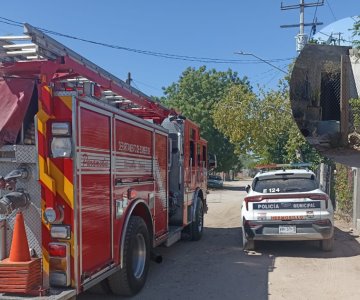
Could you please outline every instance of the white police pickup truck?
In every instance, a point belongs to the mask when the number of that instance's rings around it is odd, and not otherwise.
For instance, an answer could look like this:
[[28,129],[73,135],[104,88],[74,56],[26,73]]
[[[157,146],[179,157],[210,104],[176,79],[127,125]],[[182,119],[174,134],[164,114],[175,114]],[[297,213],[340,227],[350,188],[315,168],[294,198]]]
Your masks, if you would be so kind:
[[294,240],[319,240],[322,250],[331,252],[334,242],[333,207],[328,195],[321,190],[313,172],[305,169],[284,169],[258,173],[254,178],[251,187],[247,186],[247,195],[244,199],[241,210],[243,245],[244,250],[254,250],[256,241],[261,240],[291,241]]

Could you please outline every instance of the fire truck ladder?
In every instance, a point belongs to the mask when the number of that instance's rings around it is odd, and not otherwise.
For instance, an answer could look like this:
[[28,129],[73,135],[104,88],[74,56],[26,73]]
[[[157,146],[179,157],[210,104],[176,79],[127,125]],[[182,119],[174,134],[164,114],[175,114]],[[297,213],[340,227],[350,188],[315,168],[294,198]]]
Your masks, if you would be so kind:
[[[52,74],[47,74],[53,77],[47,81],[54,80],[64,80],[70,82],[76,81],[79,84],[92,83],[101,88],[102,92],[99,99],[107,102],[134,115],[147,119],[152,119],[156,122],[160,122],[169,115],[172,111],[138,90],[77,53],[29,24],[24,23],[24,36],[10,36],[0,37],[0,70],[2,65],[6,66],[0,71],[0,75],[19,75],[26,70],[27,74],[31,73],[39,78],[43,75],[42,70],[44,70],[44,61],[54,64],[58,64],[59,68]],[[24,61],[30,65],[24,69]],[[15,67],[20,63],[23,67]]]

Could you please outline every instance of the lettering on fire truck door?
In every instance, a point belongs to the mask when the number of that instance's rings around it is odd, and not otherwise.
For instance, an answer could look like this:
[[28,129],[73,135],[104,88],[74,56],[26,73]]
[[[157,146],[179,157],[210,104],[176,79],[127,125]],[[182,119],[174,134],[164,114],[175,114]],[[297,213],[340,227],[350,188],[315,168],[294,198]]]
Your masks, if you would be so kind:
[[78,116],[78,141],[77,154],[78,176],[79,203],[80,221],[80,270],[82,275],[87,275],[95,272],[100,268],[111,261],[112,257],[111,244],[111,173],[111,115],[104,111],[98,110],[84,104],[80,104]]

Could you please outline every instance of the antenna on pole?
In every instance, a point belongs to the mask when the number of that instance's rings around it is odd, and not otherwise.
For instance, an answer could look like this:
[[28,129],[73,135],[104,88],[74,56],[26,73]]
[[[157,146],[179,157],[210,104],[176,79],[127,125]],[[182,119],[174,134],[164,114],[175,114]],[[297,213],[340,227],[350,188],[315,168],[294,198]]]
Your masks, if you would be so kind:
[[299,32],[296,37],[296,49],[299,53],[300,52],[308,41],[308,37],[304,32],[304,27],[307,26],[311,26],[313,27],[317,25],[321,25],[324,23],[320,22],[314,21],[310,23],[305,23],[304,20],[304,16],[305,8],[310,7],[324,6],[324,0],[318,0],[317,2],[309,3],[305,3],[304,0],[300,0],[300,3],[297,5],[283,5],[282,1],[281,3],[281,10],[298,9],[300,9],[300,20],[299,24],[286,25],[282,25],[279,27],[284,28],[300,27],[299,28]]
[[128,76],[127,77],[126,82],[130,87],[132,80],[133,82],[132,76],[131,78],[131,74],[132,73],[128,72]]

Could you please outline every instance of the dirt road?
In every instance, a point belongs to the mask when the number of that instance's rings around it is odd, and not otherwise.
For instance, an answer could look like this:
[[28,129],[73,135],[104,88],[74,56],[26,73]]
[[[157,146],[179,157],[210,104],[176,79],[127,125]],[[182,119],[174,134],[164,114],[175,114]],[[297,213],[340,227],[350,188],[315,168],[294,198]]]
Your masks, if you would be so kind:
[[[203,238],[198,242],[181,241],[169,248],[159,248],[158,252],[163,255],[163,264],[151,263],[150,270],[147,282],[141,293],[130,299],[249,299],[253,300],[304,299],[328,300],[333,299],[360,299],[360,240],[357,235],[349,231],[349,226],[343,222],[336,222],[335,243],[335,250],[330,253],[321,252],[315,242],[273,242],[261,243],[257,252],[246,253],[241,249],[240,207],[245,194],[243,187],[250,182],[241,181],[227,183],[223,190],[212,191],[208,196],[209,211],[205,218],[205,229]],[[79,299],[120,299],[112,295],[101,295],[87,292]]]

